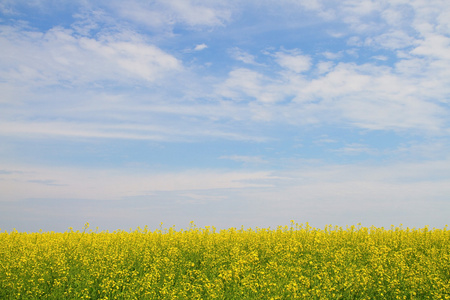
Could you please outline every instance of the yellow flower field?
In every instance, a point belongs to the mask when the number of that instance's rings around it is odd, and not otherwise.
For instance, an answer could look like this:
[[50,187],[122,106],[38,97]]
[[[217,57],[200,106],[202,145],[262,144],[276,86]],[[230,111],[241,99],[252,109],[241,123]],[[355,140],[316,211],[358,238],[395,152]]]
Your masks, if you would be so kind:
[[397,227],[385,228],[351,226],[346,228],[327,226],[324,230],[292,222],[290,226],[279,227],[275,229],[232,229],[218,231],[212,227],[198,228],[192,223],[188,230],[169,229],[150,231],[146,228],[133,231],[93,232],[86,225],[83,231],[23,233],[17,231],[0,233],[0,299],[450,299],[450,232],[447,228],[431,230],[427,228],[415,229]]

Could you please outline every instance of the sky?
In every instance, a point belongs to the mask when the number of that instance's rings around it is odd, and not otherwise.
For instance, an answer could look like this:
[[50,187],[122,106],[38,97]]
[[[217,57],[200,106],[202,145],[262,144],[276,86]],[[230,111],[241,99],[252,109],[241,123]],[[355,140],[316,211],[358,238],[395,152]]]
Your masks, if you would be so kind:
[[135,229],[139,226],[187,228],[192,220],[198,226],[266,228],[289,224],[290,220],[320,228],[328,224],[341,226],[361,224],[367,226],[442,227],[449,223],[450,207],[450,2],[446,0],[201,0],[71,0],[0,0],[0,230],[35,232],[39,230],[64,232],[70,227],[81,229],[86,222],[100,230]]

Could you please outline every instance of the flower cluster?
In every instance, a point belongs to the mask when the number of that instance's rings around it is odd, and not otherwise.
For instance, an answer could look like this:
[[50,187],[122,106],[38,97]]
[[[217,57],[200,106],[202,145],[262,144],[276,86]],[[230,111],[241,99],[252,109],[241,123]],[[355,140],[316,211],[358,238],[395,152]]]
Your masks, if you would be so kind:
[[213,227],[197,228],[193,223],[189,229],[177,231],[173,228],[151,231],[146,228],[132,231],[98,232],[88,231],[86,226],[82,232],[70,230],[64,233],[46,232],[33,233],[7,232],[0,233],[0,299],[7,299],[450,299],[450,232],[446,227],[442,229],[392,227],[388,229],[383,228],[352,226],[347,228],[327,226],[323,230],[292,222],[290,226],[279,227],[275,229],[239,229],[217,230]]

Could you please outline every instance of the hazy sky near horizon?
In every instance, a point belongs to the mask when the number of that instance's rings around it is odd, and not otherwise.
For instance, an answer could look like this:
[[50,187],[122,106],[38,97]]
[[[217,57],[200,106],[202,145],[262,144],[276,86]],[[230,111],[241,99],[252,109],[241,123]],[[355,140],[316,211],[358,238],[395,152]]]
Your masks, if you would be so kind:
[[363,224],[388,227],[392,225],[442,227],[450,222],[450,2],[446,0],[279,0],[275,1],[195,0],[109,1],[0,0],[0,229],[26,231],[80,229],[87,222],[104,230],[127,229],[139,226],[187,228],[191,220],[199,226],[234,227],[265,227],[289,224],[290,220],[315,226]]

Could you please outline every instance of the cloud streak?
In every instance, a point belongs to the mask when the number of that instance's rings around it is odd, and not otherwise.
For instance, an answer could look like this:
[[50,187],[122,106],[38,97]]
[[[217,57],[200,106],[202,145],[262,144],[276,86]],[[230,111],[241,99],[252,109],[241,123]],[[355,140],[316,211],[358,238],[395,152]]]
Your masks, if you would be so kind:
[[[289,171],[273,172],[246,172],[194,171],[159,174],[124,172],[101,170],[96,171],[73,168],[69,169],[26,167],[14,170],[26,175],[1,174],[0,184],[5,197],[11,195],[10,201],[20,201],[24,198],[39,204],[42,200],[36,199],[36,195],[46,198],[60,199],[61,206],[71,199],[83,198],[91,201],[90,205],[97,205],[95,201],[106,201],[111,204],[101,204],[106,207],[122,205],[127,213],[144,220],[141,214],[131,211],[130,203],[135,203],[135,199],[143,199],[140,203],[141,210],[154,210],[170,214],[166,207],[188,207],[193,205],[201,211],[213,205],[217,207],[236,206],[227,212],[214,210],[208,213],[220,223],[215,226],[236,226],[236,215],[247,216],[249,220],[239,220],[253,226],[269,215],[275,215],[274,220],[268,223],[273,226],[287,218],[302,218],[298,221],[314,218],[314,226],[323,226],[329,222],[343,224],[362,222],[389,227],[401,214],[405,226],[422,226],[428,224],[435,226],[444,226],[435,220],[440,220],[440,212],[448,210],[448,204],[445,200],[448,194],[450,175],[448,171],[449,159],[437,161],[422,163],[399,163],[395,165],[371,166],[347,165],[299,165]],[[415,215],[423,215],[424,211],[433,212],[418,223],[413,221]],[[182,222],[190,222],[180,215],[176,226],[183,226]],[[108,216],[98,211],[92,217],[103,219]],[[239,209],[235,201],[242,201]],[[200,216],[199,212],[190,215]],[[16,205],[4,203],[0,205]]]

